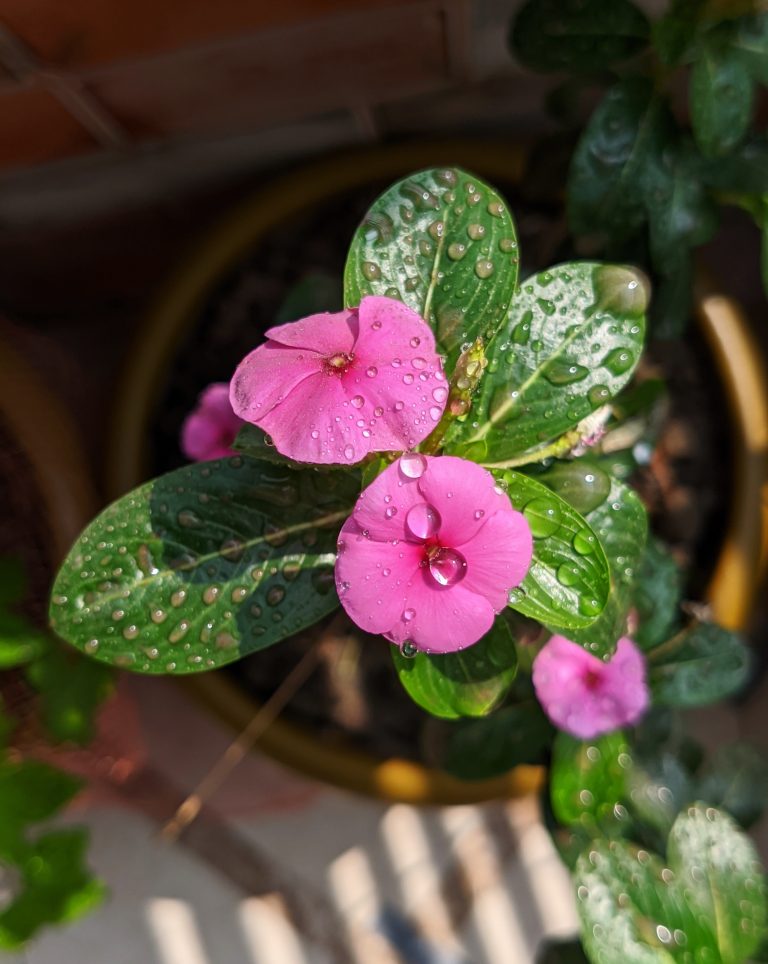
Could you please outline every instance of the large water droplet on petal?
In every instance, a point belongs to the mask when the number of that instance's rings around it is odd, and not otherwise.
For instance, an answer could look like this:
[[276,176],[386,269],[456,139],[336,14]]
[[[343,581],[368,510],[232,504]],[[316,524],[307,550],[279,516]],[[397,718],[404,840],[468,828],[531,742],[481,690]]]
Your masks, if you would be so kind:
[[415,644],[410,639],[403,642],[400,648],[401,655],[407,658],[412,658],[416,656],[418,650]]
[[409,622],[414,619],[416,614],[414,608],[406,608],[403,612],[402,617],[404,621]]
[[427,467],[427,463],[426,459],[422,454],[415,453],[405,453],[400,457],[399,464],[399,468],[401,473],[408,478],[413,479],[420,478],[424,473]]
[[364,400],[362,396],[356,394],[351,400],[352,406],[358,409],[364,405]]
[[429,539],[438,532],[441,522],[440,514],[435,507],[427,503],[420,503],[413,506],[408,512],[406,518],[406,524],[410,533],[417,539]]
[[443,586],[450,586],[459,582],[466,575],[467,564],[463,555],[456,550],[449,548],[441,548],[429,558],[429,571],[436,582]]

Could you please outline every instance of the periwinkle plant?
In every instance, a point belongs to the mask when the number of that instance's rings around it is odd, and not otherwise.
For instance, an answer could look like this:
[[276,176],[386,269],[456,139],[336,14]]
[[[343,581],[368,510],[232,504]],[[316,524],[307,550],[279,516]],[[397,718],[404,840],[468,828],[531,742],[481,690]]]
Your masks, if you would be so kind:
[[[352,240],[344,277],[345,310],[278,325],[240,365],[230,387],[235,414],[247,422],[235,442],[238,453],[184,467],[143,485],[105,510],[76,542],[56,581],[51,609],[53,627],[78,648],[107,663],[145,673],[180,674],[214,669],[281,641],[342,605],[354,622],[391,646],[397,674],[410,697],[432,715],[454,721],[446,739],[444,766],[474,780],[525,762],[550,762],[550,815],[565,857],[576,865],[583,918],[592,929],[586,948],[594,961],[612,961],[610,948],[595,936],[615,870],[627,899],[617,910],[627,944],[665,961],[706,950],[732,961],[730,917],[692,923],[681,914],[678,896],[626,870],[635,842],[684,869],[692,839],[713,876],[722,872],[721,849],[736,845],[744,858],[727,873],[750,876],[750,896],[737,911],[749,923],[738,950],[756,948],[764,927],[764,896],[750,844],[728,817],[693,805],[706,785],[713,806],[729,798],[724,782],[683,760],[671,709],[712,702],[736,691],[748,677],[747,651],[739,638],[711,624],[685,624],[678,614],[680,589],[674,564],[648,533],[647,513],[629,483],[615,476],[599,440],[619,424],[617,397],[630,382],[642,353],[649,288],[643,273],[630,266],[583,261],[554,266],[518,283],[519,250],[512,215],[496,190],[461,169],[420,171],[394,184],[377,199]],[[684,772],[678,796],[655,806],[649,787],[669,771],[669,759]],[[657,933],[684,934],[684,950],[671,959]],[[687,891],[704,907],[707,875],[686,878]],[[686,854],[663,853],[669,833],[688,847]],[[651,600],[646,588],[660,572],[663,577]]]

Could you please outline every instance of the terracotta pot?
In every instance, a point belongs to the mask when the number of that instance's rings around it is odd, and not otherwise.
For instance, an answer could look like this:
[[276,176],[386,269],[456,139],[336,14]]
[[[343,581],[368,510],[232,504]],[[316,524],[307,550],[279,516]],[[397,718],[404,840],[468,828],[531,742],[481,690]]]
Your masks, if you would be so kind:
[[[162,385],[162,378],[198,309],[222,275],[271,230],[291,216],[356,187],[387,178],[393,180],[419,168],[441,165],[462,165],[491,181],[515,182],[521,176],[525,154],[523,148],[461,140],[361,150],[317,162],[272,182],[217,229],[171,280],[149,316],[132,351],[118,397],[108,471],[112,496],[117,496],[145,480],[147,428]],[[736,304],[723,296],[704,289],[697,294],[696,316],[728,399],[733,442],[733,498],[724,542],[707,595],[718,621],[731,628],[742,628],[750,612],[767,540],[768,520],[762,517],[761,493],[768,456],[768,386],[747,323]],[[462,782],[439,771],[401,759],[378,759],[338,742],[319,742],[311,731],[278,718],[260,738],[259,747],[283,763],[336,786],[393,801],[426,804],[456,804],[523,795],[538,788],[543,780],[542,768],[521,766],[492,781]],[[184,678],[182,684],[196,694],[208,708],[239,730],[252,718],[259,705],[219,672]]]

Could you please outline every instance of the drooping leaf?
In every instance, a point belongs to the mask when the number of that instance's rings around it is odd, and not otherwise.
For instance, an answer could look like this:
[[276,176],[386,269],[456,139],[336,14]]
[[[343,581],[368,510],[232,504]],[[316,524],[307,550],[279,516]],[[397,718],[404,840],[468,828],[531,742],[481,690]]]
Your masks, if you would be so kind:
[[671,555],[658,540],[649,537],[642,556],[632,590],[632,604],[637,611],[638,627],[632,639],[643,649],[648,649],[659,644],[671,635],[676,625],[682,589],[681,572]]
[[445,770],[461,780],[481,780],[500,775],[521,764],[537,764],[543,762],[544,754],[552,739],[553,729],[537,702],[529,701],[504,707],[484,718],[458,721],[451,727],[441,764]]
[[571,505],[538,481],[512,470],[497,471],[493,473],[506,487],[513,506],[524,514],[529,523],[534,539],[533,557],[530,569],[520,586],[510,592],[510,604],[513,609],[541,622],[571,629],[592,625],[607,605],[610,581],[608,563],[600,541],[594,531]]
[[513,52],[520,62],[534,70],[546,72],[566,71],[591,73],[626,59],[641,51],[647,44],[649,27],[646,17],[635,5],[625,0],[613,0],[609,5],[600,0],[529,0],[517,13],[511,35]]
[[109,507],[88,526],[67,557],[54,586],[51,610],[52,625],[62,638],[103,661],[147,673],[188,673],[217,667],[272,644],[314,623],[338,604],[333,578],[337,534],[360,489],[356,474],[299,472],[237,456],[185,467],[143,485]]
[[655,704],[682,707],[694,707],[716,702],[738,691],[747,680],[751,663],[749,651],[739,635],[712,623],[694,623],[693,625],[660,645],[648,651],[649,677]]
[[[746,64],[729,50],[708,45],[698,53],[692,67],[689,92],[691,122],[694,136],[699,147],[706,156],[717,156],[728,153],[739,143],[747,131],[752,113],[753,85]],[[768,42],[764,55],[768,58]]]
[[628,822],[626,810],[623,805],[628,771],[631,766],[631,757],[624,732],[617,731],[589,741],[578,740],[563,732],[558,733],[553,746],[553,755],[550,773],[550,797],[554,815],[559,822],[566,825],[580,825],[594,832],[612,834],[626,826]]
[[488,350],[489,365],[471,410],[464,421],[456,421],[446,443],[452,452],[492,466],[515,465],[515,457],[561,435],[611,400],[629,380],[642,352],[648,291],[643,274],[629,267],[584,262],[559,265],[526,280],[512,305],[507,322]]
[[514,221],[502,197],[491,187],[473,175],[454,167],[417,172],[392,185],[375,201],[352,240],[345,269],[344,295],[347,306],[357,305],[366,294],[384,295],[399,299],[425,318],[435,331],[438,350],[447,357],[447,369],[450,374],[464,344],[490,337],[504,321],[517,281],[519,259]]
[[476,644],[456,653],[441,655],[418,652],[412,657],[406,657],[398,647],[392,647],[393,660],[400,682],[414,701],[434,716],[448,719],[485,716],[493,710],[508,692],[517,671],[517,660],[514,638],[503,616],[497,618],[491,630]]
[[753,844],[726,814],[702,803],[689,808],[677,818],[669,836],[668,847],[668,863],[676,874],[691,913],[697,915],[712,928],[717,949],[724,964],[742,964],[760,944],[765,931],[766,919],[766,892],[762,869]]
[[720,748],[706,763],[698,784],[698,797],[713,806],[725,810],[744,828],[748,828],[761,817],[768,803],[768,757],[756,747],[742,743],[734,743]]
[[61,646],[51,641],[45,653],[30,664],[26,671],[27,679],[41,692],[41,714],[44,725],[53,738],[60,741],[71,741],[84,745],[90,742],[94,735],[95,716],[99,707],[112,691],[113,674],[109,667],[90,659],[85,659],[72,652],[65,652]]
[[44,925],[65,923],[75,920],[99,904],[106,894],[105,886],[91,874],[84,862],[84,853],[87,843],[86,830],[72,828],[50,832],[24,847],[24,855],[18,866],[21,879],[21,891],[0,913],[0,948],[11,949],[20,947]]
[[[636,492],[624,483],[612,477],[607,497],[583,516],[586,522],[599,539],[607,559],[610,576],[610,590],[606,605],[595,621],[587,628],[573,627],[567,634],[569,639],[580,644],[598,656],[612,653],[618,640],[625,633],[627,616],[631,603],[631,590],[647,536],[647,513]],[[557,490],[562,483],[556,476],[547,478],[546,475],[541,478]],[[554,620],[545,620],[552,629],[559,630],[562,626]],[[596,476],[603,471],[594,463],[591,474]],[[559,577],[571,578],[573,574],[564,569]]]

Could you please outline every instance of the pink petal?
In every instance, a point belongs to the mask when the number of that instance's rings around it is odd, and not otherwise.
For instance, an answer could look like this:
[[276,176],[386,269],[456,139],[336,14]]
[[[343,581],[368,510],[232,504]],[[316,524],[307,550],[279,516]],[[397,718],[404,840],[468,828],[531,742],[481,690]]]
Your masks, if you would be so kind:
[[434,653],[445,653],[459,651],[477,642],[492,626],[496,613],[491,604],[484,598],[470,591],[460,582],[448,587],[438,586],[426,568],[418,568],[406,589],[406,607],[413,615],[409,621],[401,617],[385,635],[398,645],[409,639],[421,650]]
[[181,449],[188,458],[199,461],[223,457],[232,454],[232,445],[243,421],[233,412],[229,399],[229,386],[222,383],[212,383],[200,394],[196,408],[184,421],[181,432]]
[[386,633],[399,622],[407,606],[406,587],[418,571],[423,552],[422,546],[404,543],[395,546],[388,542],[379,542],[363,536],[354,520],[349,518],[342,528],[339,538],[339,549],[335,571],[337,590],[344,609],[361,628],[372,633]]
[[579,739],[589,739],[636,722],[648,706],[649,698],[645,677],[645,665],[642,655],[631,640],[622,637],[612,658],[607,664],[586,651],[580,646],[560,636],[553,636],[537,655],[533,668],[533,683],[540,703],[554,724]]
[[298,321],[271,328],[266,332],[266,336],[273,341],[283,345],[319,353],[323,358],[338,353],[353,353],[358,327],[357,312],[351,309],[343,312],[314,314]]
[[363,298],[359,306],[359,332],[355,349],[356,357],[387,358],[398,357],[402,359],[422,355],[430,362],[436,354],[436,345],[432,330],[422,317],[400,301],[384,296],[368,296]]
[[522,514],[514,510],[510,506],[509,510],[499,510],[489,517],[480,530],[459,548],[467,563],[467,574],[463,581],[464,587],[485,597],[500,612],[507,604],[509,590],[523,581],[530,567],[533,549],[533,540],[529,524]]
[[222,428],[231,428],[235,430],[243,423],[233,411],[229,396],[229,385],[225,383],[212,383],[205,388],[199,397],[198,407],[208,413],[219,422]]
[[489,472],[473,462],[450,456],[429,459],[428,469],[419,480],[419,487],[425,500],[435,506],[441,514],[442,522],[440,533],[441,543],[457,549],[474,537],[497,511],[513,512],[508,496],[496,487],[493,477]]
[[[402,472],[399,459],[381,473],[361,494],[357,501],[352,517],[361,530],[367,531],[372,539],[383,541],[395,539],[404,540],[409,538],[409,533],[406,527],[406,518],[410,508],[424,502],[417,479],[410,478]],[[425,457],[425,464],[429,461]]]
[[252,351],[239,365],[230,383],[230,399],[233,410],[241,419],[264,427],[261,420],[280,402],[290,395],[304,380],[320,371],[321,358],[316,353],[299,351],[269,341]]

